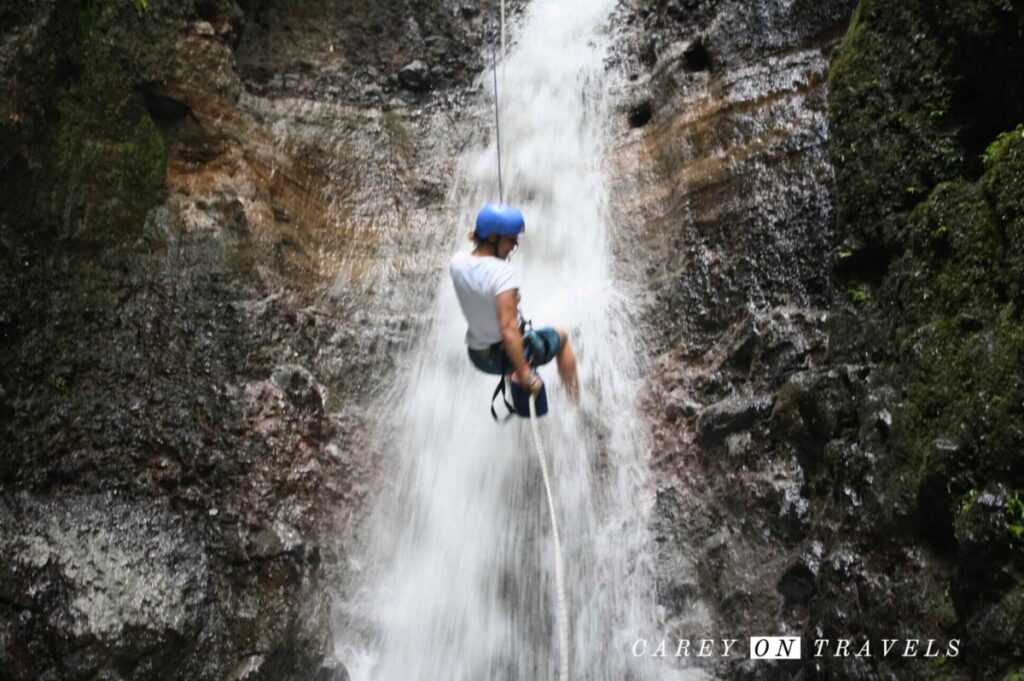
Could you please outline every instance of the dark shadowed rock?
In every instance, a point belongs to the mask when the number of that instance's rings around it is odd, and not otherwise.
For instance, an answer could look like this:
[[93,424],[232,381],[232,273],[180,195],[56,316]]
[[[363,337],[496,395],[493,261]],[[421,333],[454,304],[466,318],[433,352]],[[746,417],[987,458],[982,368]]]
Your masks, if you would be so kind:
[[1014,549],[1007,523],[1021,521],[1008,513],[1009,493],[1004,484],[992,484],[984,489],[968,495],[959,509],[955,521],[955,531],[958,548],[956,563],[958,568],[952,586],[953,600],[958,612],[965,617],[971,616],[984,604],[998,599],[1005,590],[1015,582],[1013,569],[1005,563]]
[[650,37],[642,43],[639,53],[639,59],[642,64],[648,67],[653,67],[658,60],[659,44],[659,40],[654,37]]
[[426,63],[421,60],[414,60],[403,67],[398,74],[399,81],[404,88],[417,92],[423,92],[429,90],[431,86],[431,79],[430,70]]
[[632,106],[628,112],[627,117],[630,127],[635,128],[644,127],[651,119],[653,111],[650,100],[644,100]]
[[731,327],[722,340],[725,347],[725,364],[740,371],[749,370],[760,337],[760,333],[755,322],[755,315],[748,314]]
[[792,560],[786,567],[778,581],[777,588],[789,605],[804,606],[809,602],[815,591],[815,574],[805,560],[800,558]]
[[836,434],[841,426],[852,426],[856,424],[854,405],[849,389],[841,374],[835,370],[803,372],[793,375],[778,393],[771,416],[772,435],[798,444],[803,448],[817,452]]
[[316,380],[310,371],[301,366],[293,364],[288,364],[275,367],[271,379],[274,385],[286,393],[290,399],[298,405],[316,411],[322,410],[326,401],[325,389]]
[[323,664],[316,672],[311,681],[350,681],[350,676],[346,667],[339,661],[331,659],[326,659]]
[[702,39],[697,39],[689,44],[683,52],[683,59],[686,66],[687,70],[696,72],[709,70],[711,66],[711,59],[707,49]]
[[936,470],[922,479],[917,491],[917,508],[918,530],[923,539],[939,550],[948,553],[954,552],[956,548],[956,539],[954,529],[954,500],[950,490],[950,479],[948,475]]
[[731,397],[705,408],[697,419],[697,440],[704,447],[712,447],[722,443],[728,435],[751,429],[761,419],[769,414],[772,404],[772,397],[761,396],[751,398]]

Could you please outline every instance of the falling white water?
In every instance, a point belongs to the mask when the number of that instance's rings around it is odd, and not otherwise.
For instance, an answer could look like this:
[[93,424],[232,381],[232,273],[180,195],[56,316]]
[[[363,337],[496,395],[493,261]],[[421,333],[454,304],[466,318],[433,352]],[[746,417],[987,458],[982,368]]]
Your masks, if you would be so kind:
[[[552,364],[541,369],[551,409],[541,428],[549,455],[563,546],[569,614],[571,678],[590,681],[680,679],[671,661],[632,656],[633,641],[658,637],[648,518],[652,503],[635,397],[637,373],[626,301],[616,290],[611,276],[606,183],[602,166],[606,113],[605,28],[615,0],[536,0],[511,36],[517,37],[499,70],[505,199],[523,209],[528,227],[513,262],[523,271],[522,310],[538,326],[561,324],[569,328],[579,360],[583,400],[578,408],[569,403]],[[556,678],[558,658],[551,530],[541,476],[526,420],[496,425],[486,407],[496,380],[472,369],[463,344],[465,325],[445,270],[432,329],[423,339],[389,425],[394,484],[382,492],[370,521],[361,588],[352,588],[337,641],[338,654],[356,681],[539,681]],[[494,138],[489,146],[467,152],[455,192],[461,223],[451,228],[467,234],[479,205],[498,199]]]

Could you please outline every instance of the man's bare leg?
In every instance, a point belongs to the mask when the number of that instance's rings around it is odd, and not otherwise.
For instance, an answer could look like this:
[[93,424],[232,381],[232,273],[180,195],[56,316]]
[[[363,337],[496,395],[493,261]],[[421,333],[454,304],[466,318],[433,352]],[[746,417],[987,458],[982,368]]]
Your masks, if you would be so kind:
[[556,357],[557,370],[562,381],[566,388],[570,398],[575,403],[579,403],[580,396],[575,356],[569,341],[567,331],[561,327],[556,327],[560,340],[560,347]]

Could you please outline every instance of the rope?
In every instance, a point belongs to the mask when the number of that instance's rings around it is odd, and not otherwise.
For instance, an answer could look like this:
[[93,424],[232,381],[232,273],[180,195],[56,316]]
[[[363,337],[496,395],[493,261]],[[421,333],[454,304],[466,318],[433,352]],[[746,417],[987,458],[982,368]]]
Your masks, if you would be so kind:
[[555,554],[555,565],[557,600],[557,622],[560,658],[560,670],[559,677],[560,681],[568,681],[568,622],[561,548],[555,510],[549,478],[546,458],[537,423],[535,403],[535,395],[531,395],[529,401],[531,426],[536,450],[539,459],[548,501],[552,530]]
[[[555,555],[555,563],[557,602],[557,623],[560,657],[559,681],[568,681],[568,621],[561,547],[555,510],[545,454],[540,436],[536,415],[535,396],[531,394],[529,402],[531,426],[536,450],[539,459],[548,501]],[[499,201],[503,203],[503,190],[499,104],[496,46],[492,40],[492,70],[494,90],[496,143],[497,151],[499,196]],[[500,1],[500,44],[503,57],[505,52],[505,0]]]
[[[559,681],[568,681],[568,622],[561,548],[556,516],[546,459],[537,423],[535,401],[535,395],[531,394],[529,402],[531,426],[536,450],[539,459],[548,501],[555,555],[556,588],[557,594],[557,622],[560,656]],[[503,190],[498,82],[497,67],[496,40],[491,41],[495,113],[495,125],[498,171],[499,201],[503,203]],[[500,1],[500,45],[503,58],[505,51],[505,0]]]
[[[494,89],[495,117],[496,144],[497,150],[498,175],[499,193],[499,202],[503,204],[503,191],[501,149],[500,123],[499,114],[499,98],[497,68],[497,61],[495,41],[491,40],[492,54],[492,69]],[[505,47],[505,5],[504,0],[501,0],[501,6],[500,39],[503,58]]]

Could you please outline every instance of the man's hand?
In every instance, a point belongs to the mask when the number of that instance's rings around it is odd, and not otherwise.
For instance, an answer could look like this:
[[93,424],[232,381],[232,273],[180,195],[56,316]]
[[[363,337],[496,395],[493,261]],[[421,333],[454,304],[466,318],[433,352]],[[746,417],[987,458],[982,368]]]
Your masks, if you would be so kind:
[[538,374],[527,365],[524,371],[518,372],[520,381],[524,388],[533,395],[538,394],[543,387],[543,383]]

